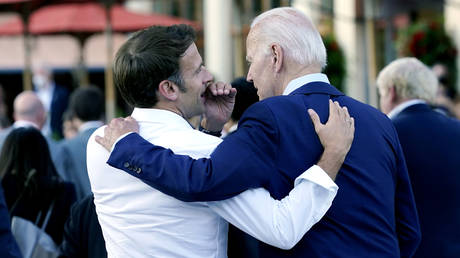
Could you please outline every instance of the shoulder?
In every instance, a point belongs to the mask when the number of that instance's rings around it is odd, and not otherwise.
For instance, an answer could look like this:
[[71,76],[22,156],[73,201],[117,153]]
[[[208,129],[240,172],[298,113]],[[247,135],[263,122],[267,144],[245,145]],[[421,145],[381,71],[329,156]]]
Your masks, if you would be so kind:
[[[158,138],[156,137],[151,140],[152,143],[163,147],[171,149],[176,154],[188,155],[194,158],[198,158],[209,157],[214,150],[222,141],[222,139],[193,129],[187,130],[173,130],[170,132],[165,134]],[[144,137],[144,136],[141,131],[141,136]]]
[[108,154],[107,150],[104,149],[104,147],[97,143],[95,139],[97,135],[103,137],[104,135],[104,130],[106,126],[105,125],[95,130],[91,135],[88,140],[87,147],[87,156],[88,160],[92,157],[94,157],[95,156],[91,154],[100,153],[106,153]]

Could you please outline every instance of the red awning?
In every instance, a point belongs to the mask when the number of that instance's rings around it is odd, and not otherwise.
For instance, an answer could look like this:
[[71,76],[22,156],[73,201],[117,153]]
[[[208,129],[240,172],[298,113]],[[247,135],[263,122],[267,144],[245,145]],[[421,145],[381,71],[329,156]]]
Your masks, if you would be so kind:
[[0,0],[0,4],[10,4],[19,3],[31,1],[29,0]]
[[[101,4],[95,3],[85,3],[83,4],[63,4],[47,6],[41,8],[32,13],[30,17],[29,30],[31,34],[80,33],[94,33],[104,31],[106,27],[105,9]],[[140,14],[129,11],[117,4],[111,8],[112,26],[113,31],[123,32],[139,30],[154,25],[160,25],[167,26],[175,24],[187,24],[192,26],[196,29],[199,29],[199,24],[192,21],[171,16],[156,14]],[[20,18],[17,17],[0,24],[0,35],[14,35],[23,33],[23,24]]]

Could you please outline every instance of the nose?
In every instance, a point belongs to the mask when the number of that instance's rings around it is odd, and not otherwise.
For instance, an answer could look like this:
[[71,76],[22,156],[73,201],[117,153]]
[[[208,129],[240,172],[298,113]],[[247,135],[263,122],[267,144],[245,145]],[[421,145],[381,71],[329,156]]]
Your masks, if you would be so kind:
[[204,82],[205,80],[206,84],[213,81],[214,80],[213,75],[208,71],[209,70],[205,67],[202,68],[205,70]]
[[251,69],[249,69],[246,79],[248,82],[253,82],[253,77],[252,76]]

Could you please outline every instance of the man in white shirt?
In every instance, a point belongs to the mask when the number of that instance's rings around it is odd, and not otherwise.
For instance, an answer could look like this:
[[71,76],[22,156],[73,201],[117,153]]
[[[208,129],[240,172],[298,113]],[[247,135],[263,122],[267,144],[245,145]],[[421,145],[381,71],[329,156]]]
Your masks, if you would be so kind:
[[[96,209],[106,243],[108,255],[112,257],[226,257],[227,221],[260,240],[277,247],[287,249],[293,247],[311,226],[321,218],[330,206],[337,190],[337,185],[330,179],[335,177],[351,145],[354,132],[354,125],[346,110],[330,101],[330,118],[326,125],[321,124],[317,116],[312,117],[322,142],[330,152],[325,152],[320,161],[296,179],[295,188],[282,201],[275,201],[266,190],[261,188],[248,190],[230,199],[218,202],[196,203],[185,203],[162,193],[160,188],[154,189],[135,178],[106,164],[109,154],[102,146],[96,143],[95,137],[104,135],[104,128],[99,128],[90,138],[87,149],[87,162],[90,181],[95,200]],[[211,130],[224,124],[230,116],[236,91],[229,84],[212,83],[212,76],[203,65],[195,44],[193,28],[183,25],[167,27],[153,27],[136,33],[121,47],[115,59],[114,70],[115,83],[126,101],[135,106],[132,116],[140,123],[140,134],[150,142],[172,149],[175,153],[189,155],[195,158],[208,157],[221,140],[193,129],[186,119],[196,115],[204,114],[203,127]],[[125,167],[140,173],[141,169],[126,162]]]

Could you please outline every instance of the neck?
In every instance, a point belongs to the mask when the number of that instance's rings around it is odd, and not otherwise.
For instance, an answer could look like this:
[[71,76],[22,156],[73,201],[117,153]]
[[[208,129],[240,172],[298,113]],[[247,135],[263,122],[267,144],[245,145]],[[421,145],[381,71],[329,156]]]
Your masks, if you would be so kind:
[[187,118],[185,116],[176,106],[169,102],[165,103],[165,102],[158,101],[152,108],[165,110],[170,111],[177,114],[185,119]]
[[281,92],[285,92],[284,91],[289,83],[290,82],[295,79],[309,74],[320,73],[321,71],[321,67],[316,65],[304,66],[302,66],[297,64],[287,65],[286,73],[282,80],[282,83],[283,87]]

